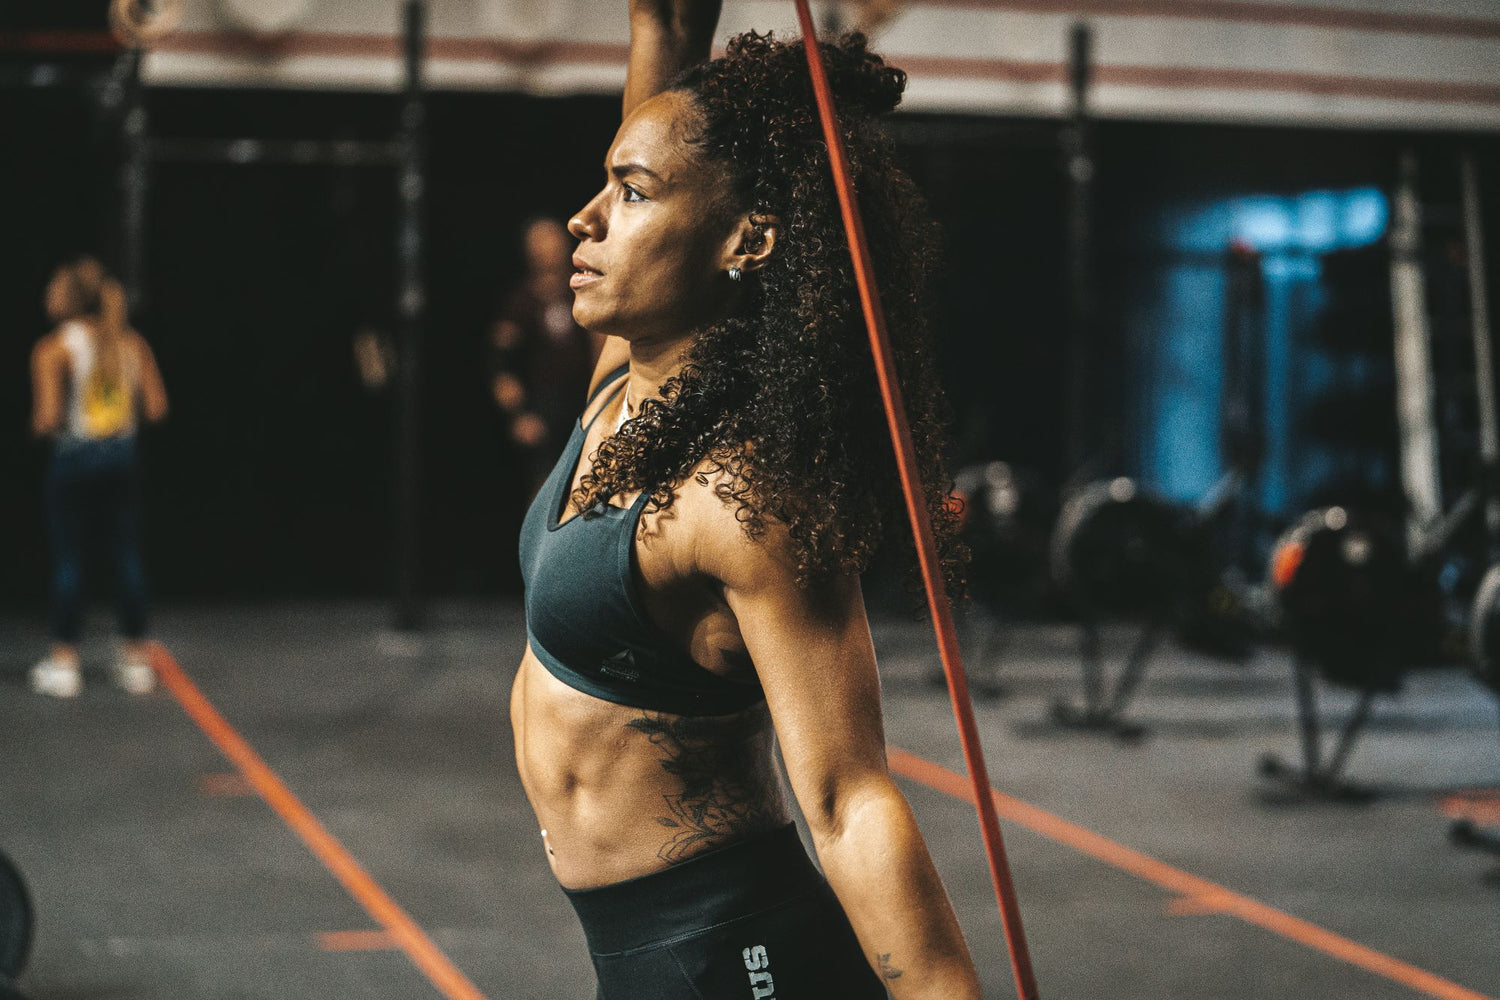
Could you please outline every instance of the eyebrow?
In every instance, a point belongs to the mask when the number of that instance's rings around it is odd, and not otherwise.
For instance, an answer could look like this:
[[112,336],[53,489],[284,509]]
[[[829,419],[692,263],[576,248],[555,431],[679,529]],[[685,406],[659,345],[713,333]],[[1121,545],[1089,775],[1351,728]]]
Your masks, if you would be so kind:
[[664,179],[654,171],[638,163],[631,162],[611,167],[609,173],[618,178],[622,178],[631,173],[642,173],[655,180],[660,182]]

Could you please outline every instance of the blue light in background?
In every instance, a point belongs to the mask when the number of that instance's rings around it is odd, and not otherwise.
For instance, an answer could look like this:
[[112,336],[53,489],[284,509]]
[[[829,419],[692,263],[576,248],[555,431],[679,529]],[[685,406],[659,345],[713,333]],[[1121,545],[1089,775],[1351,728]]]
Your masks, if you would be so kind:
[[[1377,188],[1362,188],[1346,191],[1315,191],[1293,196],[1254,196],[1231,199],[1219,204],[1220,210],[1205,217],[1229,221],[1230,238],[1244,243],[1266,256],[1291,253],[1320,253],[1369,245],[1384,236],[1388,219],[1388,209],[1385,195]],[[1220,248],[1224,246],[1222,231],[1184,234],[1194,250],[1217,241]]]
[[1227,282],[1225,263],[1232,244],[1248,245],[1261,255],[1265,288],[1263,333],[1267,446],[1262,476],[1261,508],[1271,513],[1285,512],[1298,472],[1290,467],[1292,347],[1298,330],[1314,320],[1321,302],[1319,254],[1367,246],[1384,237],[1389,220],[1389,205],[1381,189],[1365,187],[1345,190],[1317,190],[1289,196],[1251,195],[1171,207],[1160,216],[1154,235],[1157,248],[1168,251],[1168,261],[1138,292],[1130,321],[1143,348],[1139,406],[1145,437],[1140,454],[1142,478],[1165,495],[1190,503],[1203,497],[1224,470],[1219,445],[1219,408]]

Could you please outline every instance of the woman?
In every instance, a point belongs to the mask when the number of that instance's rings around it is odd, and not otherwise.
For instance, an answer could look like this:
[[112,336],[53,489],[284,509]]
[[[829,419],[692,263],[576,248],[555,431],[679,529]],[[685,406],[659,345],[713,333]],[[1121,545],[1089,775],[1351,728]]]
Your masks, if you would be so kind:
[[[606,157],[606,186],[573,218],[575,317],[588,330],[609,335],[587,405],[559,464],[531,507],[521,538],[529,642],[511,696],[517,762],[549,862],[580,917],[599,978],[598,998],[871,998],[979,998],[978,976],[909,807],[886,770],[876,667],[857,576],[884,542],[905,539],[905,520],[801,47],[750,34],[731,40],[726,57],[705,63],[719,4],[634,0],[625,119]],[[918,303],[932,255],[932,233],[911,182],[893,166],[874,119],[897,104],[905,80],[851,37],[825,50],[872,239],[935,522],[950,571],[956,568],[955,516],[946,506],[933,364]],[[771,747],[777,743],[828,881],[812,867],[790,822]]]
[[53,645],[49,656],[31,669],[31,684],[38,693],[71,698],[82,690],[77,646],[82,618],[82,554],[87,537],[100,535],[115,568],[119,625],[125,641],[112,669],[117,683],[129,693],[145,694],[155,686],[145,649],[146,591],[138,541],[138,477],[135,435],[139,413],[152,423],[166,418],[167,397],[153,354],[143,338],[129,327],[123,287],[93,258],[83,258],[58,268],[46,289],[47,316],[58,326],[35,345],[31,363],[33,394],[32,429],[36,435],[53,439],[45,493],[54,563],[51,593]]

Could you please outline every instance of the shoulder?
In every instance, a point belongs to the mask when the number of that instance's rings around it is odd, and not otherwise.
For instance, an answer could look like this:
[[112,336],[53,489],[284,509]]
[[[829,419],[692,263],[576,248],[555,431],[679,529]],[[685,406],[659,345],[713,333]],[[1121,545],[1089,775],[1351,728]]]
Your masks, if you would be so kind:
[[775,517],[761,513],[755,517],[747,507],[743,481],[717,461],[704,458],[677,488],[674,505],[690,543],[694,569],[735,590],[757,589],[768,586],[795,585],[798,577],[796,552],[786,525]]
[[66,350],[63,340],[64,327],[59,327],[39,338],[32,350],[32,362],[37,365],[53,363],[65,356]]
[[128,329],[125,334],[124,343],[131,352],[141,357],[148,358],[152,356],[152,351],[146,338],[134,329]]

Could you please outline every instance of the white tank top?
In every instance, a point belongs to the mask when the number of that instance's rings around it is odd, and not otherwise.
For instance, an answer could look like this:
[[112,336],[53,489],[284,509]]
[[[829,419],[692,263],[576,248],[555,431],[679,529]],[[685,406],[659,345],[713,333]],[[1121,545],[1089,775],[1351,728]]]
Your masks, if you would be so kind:
[[95,337],[86,323],[76,320],[66,324],[60,332],[60,341],[68,354],[70,375],[68,383],[63,437],[85,440],[96,440],[133,435],[136,428],[136,389],[139,381],[136,362],[131,352],[125,350],[118,384],[106,384],[98,372]]

